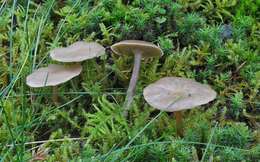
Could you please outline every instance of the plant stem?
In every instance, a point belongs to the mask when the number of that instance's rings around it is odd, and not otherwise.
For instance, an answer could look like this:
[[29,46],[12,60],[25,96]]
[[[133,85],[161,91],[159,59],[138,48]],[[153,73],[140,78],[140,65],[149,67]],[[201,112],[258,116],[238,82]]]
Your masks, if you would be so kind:
[[176,118],[176,123],[177,135],[181,137],[183,137],[183,127],[182,112],[180,111],[176,111],[175,113],[174,111],[175,120]]
[[53,94],[52,95],[52,99],[56,106],[57,104],[58,106],[58,86],[53,86],[52,88]]
[[128,110],[129,110],[134,97],[135,93],[136,86],[139,74],[141,62],[142,54],[140,52],[136,52],[135,54],[134,61],[134,65],[132,74],[129,85],[127,92],[126,101],[125,99],[124,108],[124,115],[127,116],[128,114]]

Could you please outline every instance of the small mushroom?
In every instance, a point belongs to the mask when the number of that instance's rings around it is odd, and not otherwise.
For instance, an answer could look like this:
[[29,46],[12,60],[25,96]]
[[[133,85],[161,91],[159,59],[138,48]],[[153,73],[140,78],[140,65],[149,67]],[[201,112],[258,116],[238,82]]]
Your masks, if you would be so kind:
[[54,103],[55,103],[59,102],[57,100],[57,85],[61,84],[68,81],[69,80],[80,74],[82,70],[82,66],[80,65],[73,65],[67,66],[52,64],[51,63],[48,67],[40,68],[36,70],[31,74],[27,76],[26,80],[26,84],[31,87],[36,88],[50,86],[54,87],[53,88],[53,99]]
[[170,112],[174,112],[175,117],[176,121],[177,135],[182,136],[183,135],[182,120],[182,110],[191,109],[201,105],[206,104],[216,98],[216,92],[208,86],[189,79],[177,77],[165,77],[151,84],[144,89],[143,93],[144,97],[148,104],[157,109],[164,111]]
[[97,57],[98,57],[105,54],[105,48],[101,45],[95,42],[90,42],[78,41],[74,43],[67,47],[57,48],[50,51],[50,55],[53,60],[66,63],[70,63],[74,62],[79,65],[80,63],[80,62]]
[[51,51],[50,54],[51,58],[54,60],[61,62],[81,62],[85,60],[91,59],[102,55],[105,54],[105,48],[101,45],[95,42],[89,42],[89,43],[81,41],[78,41],[67,47],[61,48],[57,48]]
[[133,100],[135,94],[135,90],[139,74],[140,69],[141,59],[143,57],[156,57],[161,56],[163,55],[163,51],[157,46],[152,43],[144,41],[136,40],[126,40],[117,43],[111,46],[112,51],[115,53],[119,55],[134,55],[134,65],[132,75],[130,81],[129,87],[128,87],[126,99],[124,105],[125,112],[124,112],[126,116]]

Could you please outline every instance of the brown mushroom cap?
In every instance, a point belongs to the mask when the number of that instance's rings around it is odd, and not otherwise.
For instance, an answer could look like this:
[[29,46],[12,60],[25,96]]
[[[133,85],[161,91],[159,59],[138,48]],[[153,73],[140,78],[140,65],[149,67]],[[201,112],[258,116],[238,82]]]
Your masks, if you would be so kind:
[[79,62],[96,57],[100,56],[104,54],[105,54],[105,48],[101,45],[95,42],[89,42],[89,43],[81,41],[78,41],[67,47],[63,48],[59,48],[55,49],[50,52],[50,55],[52,59],[60,62]]
[[163,54],[163,52],[159,47],[152,43],[144,41],[136,40],[126,40],[117,43],[111,46],[112,51],[117,54],[120,55],[133,55],[137,52],[141,52],[143,57],[151,57],[162,56]]
[[37,87],[54,86],[58,85],[67,81],[78,75],[79,75],[82,70],[82,66],[80,65],[73,65],[67,66],[52,64],[51,63],[48,67],[40,68],[35,71],[26,78],[26,84],[31,87]]
[[183,78],[175,77],[165,77],[146,87],[143,92],[144,97],[147,102],[153,107],[160,110],[171,112],[177,111],[194,108],[194,107],[205,104],[215,99],[217,93],[213,90],[207,85],[202,84],[192,80]]

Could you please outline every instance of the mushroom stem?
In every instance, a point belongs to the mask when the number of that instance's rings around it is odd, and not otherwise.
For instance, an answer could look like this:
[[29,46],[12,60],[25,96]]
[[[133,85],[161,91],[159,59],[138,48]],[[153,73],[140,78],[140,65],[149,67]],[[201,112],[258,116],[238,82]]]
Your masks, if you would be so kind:
[[175,113],[174,111],[175,120],[176,118],[176,123],[177,135],[181,137],[183,137],[183,127],[182,112],[180,111],[176,111]]
[[127,92],[127,94],[124,105],[124,113],[126,117],[128,114],[128,110],[129,110],[134,97],[135,93],[136,86],[139,75],[140,68],[142,55],[140,52],[136,52],[134,56],[134,65],[133,69],[132,74],[129,85]]
[[53,93],[52,94],[52,100],[57,106],[58,102],[58,87],[57,86],[53,86],[52,89]]

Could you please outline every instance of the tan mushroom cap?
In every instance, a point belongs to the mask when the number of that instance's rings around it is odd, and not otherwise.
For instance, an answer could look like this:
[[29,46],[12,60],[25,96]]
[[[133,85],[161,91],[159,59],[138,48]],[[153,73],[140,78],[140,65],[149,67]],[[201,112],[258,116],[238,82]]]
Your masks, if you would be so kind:
[[77,41],[79,42],[76,42],[67,47],[54,49],[50,53],[51,58],[54,60],[61,62],[81,62],[85,60],[100,56],[104,54],[105,54],[105,48],[101,45],[95,42],[89,42],[89,43],[81,41]]
[[26,78],[26,84],[31,87],[37,87],[54,86],[58,85],[67,81],[78,75],[79,75],[82,70],[82,66],[80,65],[73,65],[67,66],[52,64],[51,63],[48,67],[40,68],[35,71]]
[[134,55],[137,51],[141,52],[143,57],[151,57],[162,56],[163,54],[163,52],[159,47],[152,43],[144,41],[136,40],[126,40],[117,43],[111,46],[112,51],[117,54],[120,55]]
[[177,111],[194,108],[194,107],[205,104],[215,99],[217,93],[213,90],[207,85],[202,84],[192,80],[178,77],[165,77],[146,87],[144,90],[143,94],[146,101],[153,107],[160,110],[171,112]]

